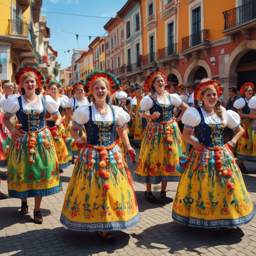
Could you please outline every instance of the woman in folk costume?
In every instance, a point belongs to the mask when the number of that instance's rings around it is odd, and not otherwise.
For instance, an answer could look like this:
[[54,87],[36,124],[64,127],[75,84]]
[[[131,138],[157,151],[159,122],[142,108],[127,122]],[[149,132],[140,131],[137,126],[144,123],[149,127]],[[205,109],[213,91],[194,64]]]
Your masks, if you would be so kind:
[[[115,92],[111,100],[110,105],[117,106],[121,107],[126,113],[129,113],[129,111],[127,107],[126,106],[130,104],[130,100],[128,98],[128,94],[125,92],[120,90],[116,92]],[[127,150],[126,149],[125,144],[121,141],[123,140],[119,140],[119,146],[121,149],[122,150],[124,159],[126,159]],[[128,124],[126,127],[127,134],[129,135],[129,133]],[[118,133],[116,133],[116,138],[118,137]],[[135,159],[132,160],[135,161]]]
[[60,173],[63,173],[63,169],[68,167],[70,163],[71,157],[72,159],[72,154],[71,149],[69,153],[65,141],[67,138],[65,129],[62,123],[63,123],[66,118],[66,109],[68,101],[68,97],[64,95],[60,96],[57,90],[63,86],[58,82],[54,80],[51,80],[48,85],[48,89],[49,95],[46,96],[46,98],[50,97],[58,103],[59,107],[59,112],[61,116],[61,122],[57,125],[55,121],[51,120],[51,118],[48,119],[48,114],[50,117],[50,115],[47,111],[46,122],[49,130],[50,130],[54,140],[55,149],[57,154],[59,166],[59,169]]
[[[22,214],[28,213],[27,197],[35,197],[34,220],[36,224],[41,224],[43,220],[40,210],[40,206],[42,197],[54,194],[60,192],[60,180],[58,162],[52,137],[50,132],[45,124],[45,116],[47,111],[56,118],[56,124],[60,123],[61,117],[58,110],[59,104],[50,97],[40,96],[40,89],[44,84],[45,79],[39,70],[33,67],[23,67],[16,75],[16,83],[22,88],[22,95],[17,97],[8,97],[3,106],[5,113],[3,120],[6,126],[12,134],[12,141],[9,149],[7,175],[9,197],[20,198],[22,202],[21,209]],[[15,127],[11,124],[10,119],[15,113],[19,123]]]
[[137,85],[135,88],[135,91],[136,95],[132,100],[131,104],[131,108],[130,112],[132,116],[133,115],[135,119],[134,138],[133,143],[138,145],[140,147],[144,134],[144,129],[147,125],[147,120],[141,116],[139,112],[141,109],[140,103],[143,97],[142,94],[142,87]]
[[157,201],[151,190],[151,183],[156,184],[162,182],[161,189],[161,203],[165,205],[166,199],[166,189],[168,181],[176,181],[180,179],[180,173],[176,172],[176,166],[179,162],[179,156],[182,155],[181,142],[181,135],[177,124],[172,115],[173,106],[178,107],[182,110],[181,117],[188,106],[183,102],[177,94],[170,94],[165,90],[166,76],[163,71],[154,71],[147,79],[145,83],[145,88],[152,93],[144,97],[140,102],[142,117],[150,120],[148,123],[142,143],[137,167],[135,175],[135,180],[142,183],[147,183],[145,195],[148,200],[153,203]]
[[79,141],[78,131],[81,126],[85,127],[87,134],[87,141],[81,150],[72,175],[66,194],[60,221],[66,227],[73,230],[82,231],[98,231],[98,235],[99,239],[109,242],[115,242],[114,237],[107,231],[116,230],[120,230],[129,228],[136,224],[140,219],[136,197],[133,189],[131,175],[127,165],[122,156],[122,152],[114,138],[116,128],[118,128],[119,136],[125,144],[129,154],[134,155],[136,151],[131,147],[125,128],[127,123],[130,119],[129,115],[120,107],[108,105],[109,93],[118,82],[112,74],[100,71],[90,73],[87,77],[85,83],[92,93],[94,97],[94,104],[90,106],[83,106],[74,111],[74,121],[71,130],[71,134],[75,141]]
[[[74,121],[73,114],[75,110],[76,109],[81,106],[85,105],[89,105],[88,99],[86,98],[84,94],[85,94],[83,83],[82,79],[81,82],[78,82],[74,85],[73,86],[72,91],[74,95],[74,97],[69,99],[67,107],[67,110],[70,121],[72,122]],[[75,142],[71,143],[71,148],[73,155],[73,157],[78,155],[79,154],[79,150],[75,143],[73,143]],[[81,128],[80,133],[80,138],[81,136],[85,137],[85,134],[83,134],[83,130]]]
[[243,161],[247,160],[256,161],[256,136],[251,137],[253,136],[251,135],[255,133],[252,133],[251,124],[252,120],[249,115],[250,113],[249,100],[253,97],[254,93],[254,85],[251,83],[245,83],[241,88],[239,91],[242,97],[237,100],[234,102],[234,106],[236,109],[242,120],[241,125],[244,130],[245,131],[243,135],[239,140],[235,149],[234,152],[239,160],[239,166],[240,170],[244,173],[248,173]]
[[[175,221],[187,225],[198,227],[217,229],[224,228],[230,228],[247,223],[254,217],[254,209],[249,195],[246,189],[240,169],[237,165],[232,151],[235,145],[244,132],[240,125],[240,118],[238,114],[231,110],[226,111],[220,104],[218,98],[223,94],[223,86],[217,81],[213,81],[204,79],[194,92],[194,99],[203,101],[202,107],[196,108],[191,107],[187,109],[182,118],[184,125],[183,138],[194,146],[186,162],[182,164],[179,169],[182,174],[173,205],[173,212],[172,216]],[[224,132],[226,126],[234,130],[235,136],[228,143],[224,145]],[[196,139],[191,133],[192,129],[196,137]],[[233,230],[227,230],[229,234]]]

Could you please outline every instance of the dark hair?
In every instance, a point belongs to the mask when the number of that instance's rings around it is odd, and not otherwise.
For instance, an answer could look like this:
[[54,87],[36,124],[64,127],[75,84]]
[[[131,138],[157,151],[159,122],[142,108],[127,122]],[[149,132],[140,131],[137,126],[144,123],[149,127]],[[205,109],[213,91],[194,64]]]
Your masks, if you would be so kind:
[[230,90],[236,94],[237,94],[237,88],[235,87],[231,87],[227,90],[231,91]]
[[[40,95],[41,91],[41,88],[36,88],[35,93],[36,91],[36,95]],[[25,94],[25,90],[22,86],[21,88],[21,94],[24,95]]]

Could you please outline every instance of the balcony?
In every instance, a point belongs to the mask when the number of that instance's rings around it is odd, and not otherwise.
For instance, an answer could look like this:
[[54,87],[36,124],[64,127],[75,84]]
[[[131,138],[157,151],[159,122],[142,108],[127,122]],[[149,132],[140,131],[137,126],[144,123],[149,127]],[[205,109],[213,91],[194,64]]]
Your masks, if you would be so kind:
[[23,12],[28,8],[30,4],[30,0],[18,0],[19,5],[21,6],[22,12]]
[[28,24],[23,22],[24,21],[18,20],[9,20],[9,35],[13,35],[17,36],[16,35],[28,37]]
[[224,18],[224,31],[222,31],[225,35],[226,36],[232,36],[237,33],[242,31],[243,34],[245,34],[246,39],[250,39],[250,34],[248,30],[256,26],[256,0],[251,0],[251,1],[247,3],[233,9],[223,12]]
[[169,18],[177,13],[177,7],[175,7],[175,1],[173,0],[168,0],[164,7],[162,12],[161,13],[161,18],[163,18],[165,20]]
[[157,61],[157,53],[155,52],[153,52],[148,54],[144,56],[143,55],[142,62],[143,68],[147,68],[151,66],[154,66],[155,64],[156,59]]
[[127,66],[126,64],[126,73],[132,72],[132,64],[128,64]]
[[119,77],[125,74],[125,65],[123,65],[123,66],[118,68],[114,70],[114,75],[117,77]]
[[147,30],[151,30],[151,29],[156,27],[157,25],[157,21],[156,16],[154,13],[148,17],[147,20],[146,26]]
[[196,33],[184,38],[182,38],[182,51],[181,53],[185,58],[187,62],[190,60],[190,55],[192,55],[193,59],[198,59],[200,54],[200,50],[202,52],[204,52],[205,56],[209,56],[210,43],[209,36],[209,30],[201,30],[200,32]]
[[171,66],[172,67],[176,67],[178,63],[179,56],[178,55],[178,44],[172,44],[164,48],[158,50],[158,62],[163,64],[166,65],[166,64]]
[[33,13],[33,15],[34,23],[39,22],[40,15],[40,11],[42,6],[42,0],[31,0],[31,5]]

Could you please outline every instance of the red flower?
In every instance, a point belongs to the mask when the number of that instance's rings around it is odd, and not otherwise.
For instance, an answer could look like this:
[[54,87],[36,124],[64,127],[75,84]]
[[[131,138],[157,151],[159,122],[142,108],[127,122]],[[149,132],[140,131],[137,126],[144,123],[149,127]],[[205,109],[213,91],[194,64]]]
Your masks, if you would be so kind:
[[228,168],[227,171],[227,175],[226,175],[229,179],[232,175],[232,172],[230,168]]
[[227,188],[229,189],[233,189],[234,187],[234,183],[230,182],[227,183]]
[[51,175],[55,175],[55,171],[53,171],[52,170]]
[[150,168],[149,171],[149,172],[151,175],[155,175],[155,171],[154,168]]
[[102,187],[103,190],[109,190],[110,189],[110,185],[108,183],[104,183]]
[[105,171],[103,170],[102,169],[99,173],[100,178],[101,177],[104,176]]
[[43,171],[41,173],[42,176],[46,174],[45,173],[47,172]]
[[30,174],[28,177],[29,179],[33,179],[34,178],[34,174]]

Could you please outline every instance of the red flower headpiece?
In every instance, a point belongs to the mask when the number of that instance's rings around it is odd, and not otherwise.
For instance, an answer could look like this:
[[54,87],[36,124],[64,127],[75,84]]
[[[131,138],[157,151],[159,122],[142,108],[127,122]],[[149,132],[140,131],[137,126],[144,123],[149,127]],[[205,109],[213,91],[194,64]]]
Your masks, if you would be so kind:
[[72,91],[73,89],[74,88],[70,87],[65,89],[64,88],[65,92]]
[[253,95],[255,92],[254,88],[255,90],[255,88],[253,83],[249,82],[245,83],[240,89],[239,92],[241,96],[244,96],[244,90],[248,87],[252,87],[253,91]]
[[197,100],[201,100],[200,98],[202,91],[202,89],[206,86],[213,85],[215,88],[217,92],[218,96],[218,99],[223,93],[223,89],[224,89],[223,85],[218,82],[219,81],[213,80],[209,80],[211,81],[207,81],[203,83],[199,84],[194,92],[194,99]]
[[73,92],[78,86],[82,85],[80,86],[84,86],[83,83],[84,81],[81,80],[81,81],[74,84],[72,88]]
[[41,72],[35,67],[22,67],[24,68],[20,68],[20,69],[16,74],[15,78],[16,80],[16,84],[20,86],[21,86],[21,82],[22,78],[23,75],[28,72],[33,72],[38,78],[38,87],[43,87],[45,82],[45,78]]
[[155,71],[150,74],[146,80],[144,86],[148,92],[149,92],[152,86],[152,84],[153,80],[156,75],[161,75],[163,77],[165,85],[166,85],[167,81],[166,75],[165,72],[164,72],[160,70],[156,71]]
[[103,71],[97,71],[97,70],[88,74],[84,83],[85,89],[88,94],[88,95],[92,94],[92,89],[91,87],[94,82],[97,78],[101,78],[101,77],[106,79],[109,83],[110,89],[110,94],[112,95],[117,91],[115,90],[120,89],[120,85],[119,82],[113,74]]
[[178,87],[186,87],[186,85],[182,83],[178,84]]

